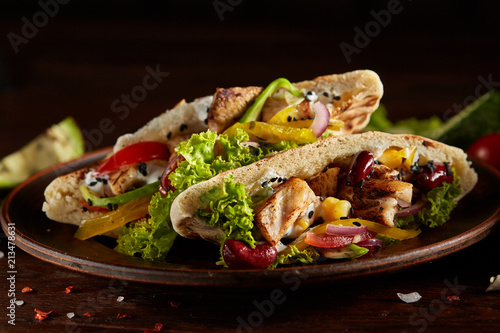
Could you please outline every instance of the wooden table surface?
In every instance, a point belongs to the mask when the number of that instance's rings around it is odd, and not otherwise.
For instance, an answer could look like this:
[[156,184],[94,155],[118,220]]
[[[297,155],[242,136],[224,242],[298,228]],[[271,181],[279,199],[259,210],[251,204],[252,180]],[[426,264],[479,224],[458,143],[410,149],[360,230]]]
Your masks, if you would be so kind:
[[[271,4],[261,1],[160,2],[152,1],[71,2],[53,1],[41,2],[3,1],[0,17],[0,157],[15,151],[45,128],[69,115],[73,116],[87,135],[88,149],[96,149],[112,145],[119,135],[133,131],[183,98],[187,100],[212,94],[216,87],[263,85],[280,76],[299,81],[322,75],[366,68],[374,70],[380,75],[385,89],[383,101],[394,121],[410,116],[425,117],[436,115],[444,119],[488,90],[500,86],[499,40],[497,34],[499,5],[492,1],[470,2],[395,1],[366,3],[362,1],[277,1]],[[16,249],[16,297],[25,303],[15,308],[15,327],[8,324],[8,283],[2,282],[0,293],[0,331],[87,332],[142,332],[162,322],[164,331],[191,332],[329,331],[336,332],[387,331],[394,332],[498,332],[500,327],[500,293],[485,293],[491,276],[500,274],[500,230],[495,230],[489,237],[471,247],[441,259],[403,271],[359,281],[312,286],[306,285],[277,287],[283,295],[273,303],[273,288],[241,289],[200,289],[160,286],[108,279],[76,272],[47,263]],[[159,84],[142,99],[131,105],[126,115],[113,112],[112,104],[142,84],[149,68],[162,72]],[[89,136],[104,118],[110,119],[113,129],[99,137]],[[396,294],[415,292],[421,293],[422,300],[411,304],[403,303]],[[35,319],[35,308],[45,311],[56,310],[56,314],[41,323]],[[0,281],[9,278],[6,258],[1,258]],[[76,284],[81,290],[66,295],[65,288]],[[3,236],[0,240],[1,251],[7,253],[7,240]],[[24,286],[33,287],[35,293],[20,293]],[[76,314],[71,320],[65,315],[71,312]],[[124,313],[131,318],[116,318]]]

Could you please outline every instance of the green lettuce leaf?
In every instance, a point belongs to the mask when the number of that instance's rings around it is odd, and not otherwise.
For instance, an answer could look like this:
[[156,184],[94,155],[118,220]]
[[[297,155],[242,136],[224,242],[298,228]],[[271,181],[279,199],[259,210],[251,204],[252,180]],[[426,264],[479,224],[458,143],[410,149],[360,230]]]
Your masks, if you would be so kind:
[[310,264],[319,258],[319,254],[315,251],[313,247],[308,247],[301,251],[298,250],[295,245],[290,245],[290,253],[278,255],[274,263],[267,268],[272,269],[276,268],[280,264],[286,265],[295,263],[300,262],[306,264]]
[[[285,142],[258,147],[241,147],[239,143],[249,140],[248,134],[240,129],[235,136],[220,135],[209,131],[192,135],[189,141],[183,142],[176,148],[176,152],[183,156],[185,160],[179,163],[177,169],[168,176],[175,190],[164,197],[158,193],[154,195],[149,208],[150,217],[130,224],[124,227],[117,241],[118,245],[116,249],[122,253],[140,256],[149,260],[162,260],[168,253],[173,244],[177,234],[173,229],[170,218],[170,209],[173,201],[181,192],[193,185],[211,178],[221,172],[250,164],[265,157],[267,153],[289,149],[297,144]],[[238,231],[238,226],[251,231],[249,220],[236,217],[247,213],[243,207],[227,209],[228,218],[236,218],[235,226],[229,227],[229,234],[237,238],[246,239],[251,245],[251,234],[243,231]],[[218,144],[222,145],[225,153],[218,157],[215,151]]]
[[415,214],[403,217],[396,218],[397,227],[402,228],[415,228],[424,225],[430,228],[439,227],[449,220],[452,210],[456,207],[457,203],[456,198],[460,195],[461,191],[460,184],[458,178],[454,171],[454,178],[453,183],[444,182],[441,186],[435,188],[428,192],[427,197],[428,202],[422,210]]
[[252,234],[254,224],[253,223],[254,217],[251,196],[246,193],[244,185],[233,181],[233,176],[229,175],[224,181],[222,188],[215,186],[208,191],[201,195],[199,199],[201,204],[200,208],[197,210],[196,215],[206,220],[208,224],[223,230],[225,235],[225,239],[221,240],[221,244],[226,239],[236,239],[244,242],[252,247],[255,247],[256,242]]
[[120,252],[131,256],[138,255],[147,260],[157,260],[164,257],[168,252],[172,246],[177,235],[170,222],[170,210],[171,204],[179,192],[170,192],[164,199],[159,192],[153,196],[149,206],[148,211],[150,218],[141,220],[122,229],[122,233],[117,240],[118,245],[115,249]]

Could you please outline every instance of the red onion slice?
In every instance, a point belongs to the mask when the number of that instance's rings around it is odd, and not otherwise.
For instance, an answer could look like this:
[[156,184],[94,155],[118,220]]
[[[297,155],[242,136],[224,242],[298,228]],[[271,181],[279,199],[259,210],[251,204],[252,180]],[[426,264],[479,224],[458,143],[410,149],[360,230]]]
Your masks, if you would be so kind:
[[309,128],[315,133],[318,138],[323,134],[328,126],[330,119],[330,114],[327,108],[324,104],[319,101],[317,101],[317,102],[313,104],[313,109],[315,112],[315,117],[312,124]]
[[382,240],[376,238],[372,238],[370,239],[369,239],[356,243],[357,246],[365,247],[367,248],[382,247],[383,245],[383,244]]
[[367,231],[367,227],[363,225],[359,226],[344,226],[334,225],[328,224],[326,230],[326,234],[342,236],[353,236],[360,235],[366,232]]
[[403,201],[405,200],[398,199],[397,202],[398,200],[398,205],[403,208],[406,208],[411,206],[411,202]]
[[160,185],[159,189],[162,195],[167,195],[168,192],[173,189],[173,188],[170,183],[168,176],[177,166],[177,164],[182,156],[177,154],[178,153],[174,153],[175,157],[171,158],[160,179]]
[[427,202],[422,199],[420,199],[414,204],[409,207],[402,209],[397,212],[395,216],[398,217],[410,215],[414,214],[418,212],[425,207],[425,206]]
[[242,141],[240,144],[241,147],[252,147],[257,148],[261,145],[258,142],[254,141]]

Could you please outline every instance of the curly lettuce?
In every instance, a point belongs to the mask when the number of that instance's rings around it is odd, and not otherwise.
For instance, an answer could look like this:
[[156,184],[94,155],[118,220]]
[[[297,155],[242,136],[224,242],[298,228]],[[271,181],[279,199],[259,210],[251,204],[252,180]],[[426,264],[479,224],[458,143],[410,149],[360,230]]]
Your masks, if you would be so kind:
[[[248,134],[242,130],[238,130],[234,136],[230,136],[208,131],[197,134],[193,134],[189,140],[181,143],[176,149],[177,154],[181,155],[184,159],[169,176],[170,181],[175,191],[171,191],[164,198],[160,193],[156,193],[153,197],[149,207],[149,216],[136,222],[130,223],[122,229],[122,233],[117,240],[118,244],[116,250],[125,254],[138,256],[150,260],[161,260],[165,258],[173,244],[177,235],[171,224],[170,209],[175,198],[183,191],[189,187],[203,181],[207,180],[224,171],[247,165],[263,158],[269,153],[289,149],[297,144],[284,142],[258,147],[245,146],[240,143],[249,140]],[[250,241],[250,236],[244,232],[237,232],[237,227],[230,227],[231,237],[247,237]],[[228,217],[242,213],[244,208],[227,209]],[[235,223],[239,227],[247,228],[250,224],[248,220],[241,219]]]
[[209,191],[202,194],[199,198],[201,205],[197,211],[196,215],[206,220],[208,224],[221,229],[224,231],[225,239],[221,240],[221,244],[226,239],[233,239],[242,241],[255,248],[256,242],[252,234],[254,217],[252,198],[245,190],[244,184],[234,182],[231,174],[225,180],[222,187],[213,186]]
[[449,220],[451,212],[456,206],[458,202],[455,199],[460,195],[461,191],[460,184],[457,176],[454,171],[454,179],[452,183],[445,182],[440,186],[433,189],[427,193],[427,198],[428,202],[422,210],[415,214],[396,218],[397,227],[402,228],[415,228],[423,225],[430,228],[434,228],[442,225]]

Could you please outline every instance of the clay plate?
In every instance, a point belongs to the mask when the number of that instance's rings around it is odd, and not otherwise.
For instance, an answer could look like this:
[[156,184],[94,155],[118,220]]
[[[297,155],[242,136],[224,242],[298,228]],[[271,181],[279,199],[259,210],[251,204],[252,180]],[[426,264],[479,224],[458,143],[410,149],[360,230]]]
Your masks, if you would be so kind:
[[500,217],[500,177],[499,172],[478,163],[473,164],[479,176],[479,181],[474,190],[463,199],[453,213],[452,219],[440,228],[423,233],[417,238],[397,243],[387,247],[370,256],[350,261],[331,261],[325,260],[313,265],[278,268],[274,270],[227,270],[215,265],[219,255],[217,246],[201,241],[184,240],[180,236],[164,262],[149,262],[140,258],[123,255],[113,250],[114,241],[104,237],[98,237],[85,241],[72,238],[77,226],[58,223],[49,220],[41,210],[44,188],[57,176],[89,165],[105,156],[110,150],[109,148],[88,154],[81,158],[44,171],[32,177],[12,191],[6,198],[1,211],[1,226],[6,231],[9,224],[16,224],[16,245],[30,254],[45,261],[74,270],[104,277],[159,284],[206,287],[276,286],[291,282],[299,278],[305,283],[314,283],[340,281],[356,278],[368,278],[375,275],[405,269],[449,255],[474,244],[490,234]]

